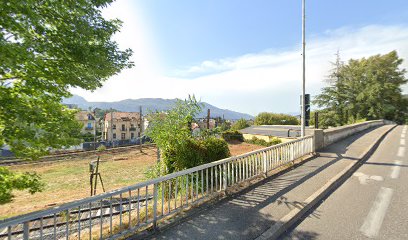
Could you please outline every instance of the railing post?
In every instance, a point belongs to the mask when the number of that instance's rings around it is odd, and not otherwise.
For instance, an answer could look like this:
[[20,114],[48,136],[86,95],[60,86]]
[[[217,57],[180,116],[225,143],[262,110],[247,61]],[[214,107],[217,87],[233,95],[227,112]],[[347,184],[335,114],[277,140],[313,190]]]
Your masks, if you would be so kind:
[[[158,184],[156,183],[154,184],[153,195],[153,202],[154,200],[153,207],[153,229],[156,229],[157,227],[157,209],[158,193]],[[147,211],[146,214],[148,214]],[[147,202],[147,199],[146,200]]]
[[29,222],[24,222],[23,227],[23,238],[24,240],[28,240],[29,238]]
[[227,187],[227,170],[226,163],[225,163],[221,166],[223,166],[223,184],[222,189],[225,191]]
[[266,152],[263,152],[263,161],[264,173],[265,177],[267,177],[268,167],[268,161]]

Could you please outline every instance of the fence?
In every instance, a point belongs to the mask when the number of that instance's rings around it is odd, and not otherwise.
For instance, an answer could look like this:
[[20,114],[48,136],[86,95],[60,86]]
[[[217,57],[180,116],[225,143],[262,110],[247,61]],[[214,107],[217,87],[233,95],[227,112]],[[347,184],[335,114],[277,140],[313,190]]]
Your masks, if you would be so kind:
[[231,187],[247,180],[264,174],[305,155],[314,152],[314,140],[312,136],[303,138],[258,150],[238,156],[225,159],[177,172],[131,186],[69,203],[53,208],[15,217],[0,222],[0,239],[73,239],[112,238],[150,226],[155,227],[159,220],[198,203],[209,199]]

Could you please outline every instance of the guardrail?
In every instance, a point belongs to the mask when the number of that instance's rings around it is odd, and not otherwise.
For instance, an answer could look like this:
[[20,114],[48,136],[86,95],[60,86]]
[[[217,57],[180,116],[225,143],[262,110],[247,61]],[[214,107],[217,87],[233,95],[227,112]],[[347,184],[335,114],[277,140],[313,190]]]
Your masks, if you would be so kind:
[[71,239],[89,239],[98,238],[103,239],[107,238],[112,239],[130,232],[149,226],[155,227],[158,221],[163,218],[168,217],[177,212],[211,198],[240,183],[259,176],[308,154],[314,152],[314,146],[313,135],[303,138],[254,151],[238,156],[228,158],[181,171],[123,188],[45,210],[35,212],[7,219],[0,221],[0,239],[58,239],[62,238]]

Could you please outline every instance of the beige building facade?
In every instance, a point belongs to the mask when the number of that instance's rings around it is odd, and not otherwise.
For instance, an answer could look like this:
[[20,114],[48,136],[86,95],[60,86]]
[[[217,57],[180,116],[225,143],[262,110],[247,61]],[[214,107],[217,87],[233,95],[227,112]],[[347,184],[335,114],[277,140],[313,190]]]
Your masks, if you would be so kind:
[[81,111],[77,113],[76,112],[75,118],[76,116],[76,120],[83,124],[81,131],[82,134],[86,134],[88,133],[93,135],[95,134],[96,120],[93,114],[87,111]]
[[104,117],[103,135],[102,139],[106,141],[127,140],[132,140],[138,138],[141,134],[141,129],[143,129],[143,121],[141,121],[140,113],[136,112],[114,112],[110,113],[106,113]]

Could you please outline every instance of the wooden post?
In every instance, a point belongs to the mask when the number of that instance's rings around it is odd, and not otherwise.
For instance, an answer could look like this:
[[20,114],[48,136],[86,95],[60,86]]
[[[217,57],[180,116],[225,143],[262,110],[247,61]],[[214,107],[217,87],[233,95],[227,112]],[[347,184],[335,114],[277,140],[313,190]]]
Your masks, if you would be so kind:
[[94,192],[93,195],[96,195],[96,191],[99,171],[99,162],[100,158],[98,155],[97,161],[95,173],[95,178],[94,189],[93,187]]

